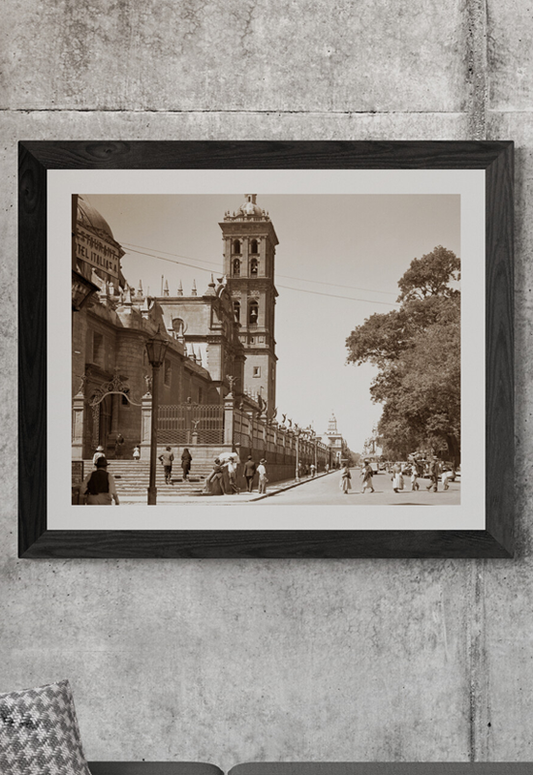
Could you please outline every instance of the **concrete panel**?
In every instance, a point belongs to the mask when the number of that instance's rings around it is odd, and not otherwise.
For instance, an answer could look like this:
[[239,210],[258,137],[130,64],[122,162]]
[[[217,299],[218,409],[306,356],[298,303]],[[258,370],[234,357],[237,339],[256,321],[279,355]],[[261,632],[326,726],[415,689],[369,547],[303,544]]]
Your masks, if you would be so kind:
[[482,736],[481,758],[490,761],[533,761],[533,742],[531,736],[531,720],[533,715],[533,536],[531,516],[533,505],[532,483],[533,479],[533,382],[531,378],[533,363],[533,266],[531,259],[533,248],[533,229],[531,219],[531,197],[533,190],[533,114],[506,114],[492,116],[489,125],[490,139],[514,139],[516,143],[516,177],[515,222],[516,247],[515,266],[516,415],[515,422],[516,446],[516,532],[517,556],[514,562],[490,562],[480,571],[480,596],[483,603],[483,655],[487,691],[480,718],[479,731]]
[[459,602],[468,597],[468,574],[463,563],[435,562],[188,562],[115,562],[24,563],[3,576],[4,589],[9,584],[10,605],[2,604],[2,651],[6,655],[0,667],[0,686],[10,689],[66,676],[71,680],[88,758],[98,759],[185,759],[214,761],[225,769],[238,761],[283,758],[289,760],[468,760],[467,611]]
[[400,0],[392,5],[384,0],[337,0],[333,4],[315,0],[297,0],[291,3],[267,0],[188,0],[178,3],[168,0],[148,0],[142,3],[50,0],[37,4],[11,0],[1,39],[4,106],[13,109],[147,110],[310,111],[459,111],[465,106],[469,76],[469,23],[465,4],[457,0]]
[[489,108],[498,111],[524,111],[531,110],[533,106],[533,6],[523,0],[507,0],[503,2],[492,0],[488,4],[488,56],[490,89],[489,94]]

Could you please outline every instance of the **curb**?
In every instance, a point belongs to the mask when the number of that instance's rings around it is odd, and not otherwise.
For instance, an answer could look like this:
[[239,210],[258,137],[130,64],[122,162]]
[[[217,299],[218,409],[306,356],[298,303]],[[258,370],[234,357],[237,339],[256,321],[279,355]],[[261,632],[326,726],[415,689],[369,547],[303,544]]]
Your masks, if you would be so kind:
[[298,481],[293,481],[289,484],[261,495],[260,495],[249,502],[256,502],[272,496],[277,494],[283,492],[290,490],[314,480],[327,476],[335,471],[331,471],[327,473],[318,474],[314,477],[308,477],[302,480]]

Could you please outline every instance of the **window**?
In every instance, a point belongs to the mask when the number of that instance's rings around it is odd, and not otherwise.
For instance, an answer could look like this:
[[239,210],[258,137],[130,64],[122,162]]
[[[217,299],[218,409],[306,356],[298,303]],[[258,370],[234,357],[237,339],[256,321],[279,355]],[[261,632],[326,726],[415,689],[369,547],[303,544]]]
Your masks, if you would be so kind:
[[250,264],[250,274],[253,275],[257,275],[258,273],[258,261],[256,258],[252,258]]
[[259,309],[257,301],[251,301],[249,305],[249,324],[256,324],[258,320],[258,315]]
[[165,359],[164,364],[164,382],[165,386],[170,386],[171,382],[171,364],[169,359]]
[[240,314],[241,306],[239,301],[234,301],[233,305],[234,313],[234,318],[237,323],[241,322],[240,321]]
[[253,369],[253,377],[260,377],[261,375],[261,367],[259,366],[254,366]]
[[241,252],[241,244],[239,240],[235,240],[233,244],[233,253],[238,254],[242,253]]
[[234,259],[233,262],[233,276],[240,276],[240,260],[238,259]]
[[127,397],[126,397],[129,393],[130,392],[129,388],[125,388],[123,389],[123,393],[121,396],[121,402],[122,406],[127,406],[129,408],[130,404]]
[[254,254],[258,253],[258,244],[257,240],[253,239],[251,242],[250,248],[250,252]]

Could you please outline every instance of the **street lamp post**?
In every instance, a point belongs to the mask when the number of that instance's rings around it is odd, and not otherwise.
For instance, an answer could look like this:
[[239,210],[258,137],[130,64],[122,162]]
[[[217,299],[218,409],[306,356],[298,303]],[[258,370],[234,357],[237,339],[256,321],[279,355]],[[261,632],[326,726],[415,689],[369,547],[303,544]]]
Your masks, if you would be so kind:
[[159,324],[156,335],[145,343],[149,362],[152,367],[152,391],[151,431],[150,464],[148,494],[147,505],[156,505],[157,494],[156,483],[157,431],[158,423],[159,393],[159,370],[164,361],[169,342],[162,336]]

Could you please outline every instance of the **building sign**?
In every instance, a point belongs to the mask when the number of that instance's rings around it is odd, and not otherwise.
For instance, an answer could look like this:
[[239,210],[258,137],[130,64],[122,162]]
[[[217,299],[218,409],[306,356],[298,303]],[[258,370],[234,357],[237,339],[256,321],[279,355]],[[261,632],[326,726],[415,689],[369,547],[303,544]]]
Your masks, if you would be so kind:
[[118,246],[111,244],[96,236],[78,224],[76,236],[76,256],[77,260],[85,262],[97,269],[102,270],[118,279],[119,275],[121,251],[119,252]]

